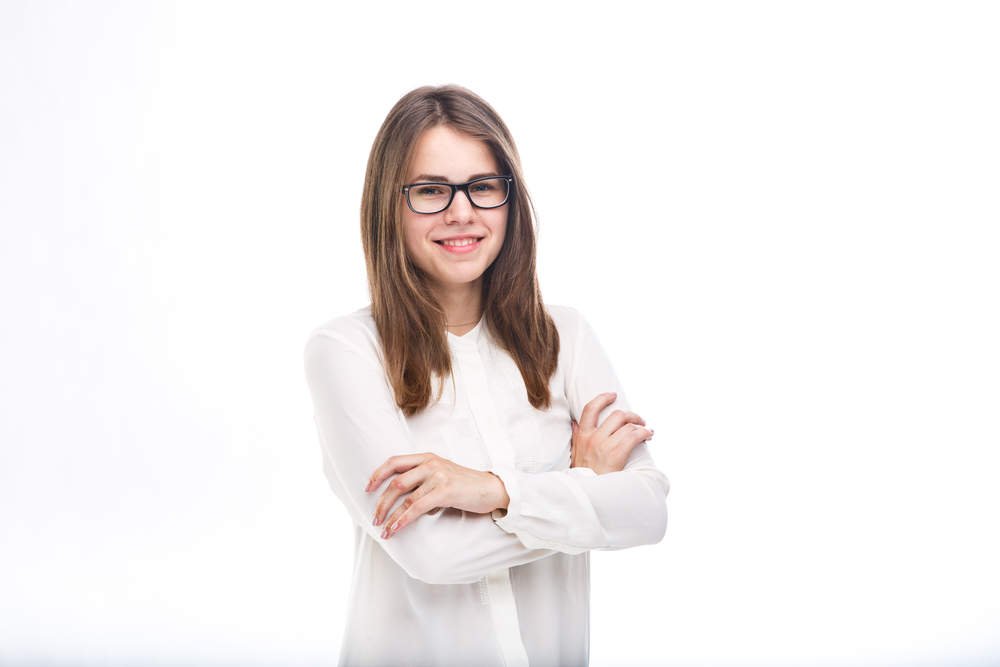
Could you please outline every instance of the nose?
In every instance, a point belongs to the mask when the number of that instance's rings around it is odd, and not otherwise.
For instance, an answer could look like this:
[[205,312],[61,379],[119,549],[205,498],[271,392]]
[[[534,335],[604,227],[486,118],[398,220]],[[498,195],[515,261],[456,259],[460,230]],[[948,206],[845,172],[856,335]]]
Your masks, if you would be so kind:
[[457,191],[454,196],[452,201],[446,212],[447,217],[446,222],[451,223],[462,223],[471,221],[475,214],[475,209],[465,191]]

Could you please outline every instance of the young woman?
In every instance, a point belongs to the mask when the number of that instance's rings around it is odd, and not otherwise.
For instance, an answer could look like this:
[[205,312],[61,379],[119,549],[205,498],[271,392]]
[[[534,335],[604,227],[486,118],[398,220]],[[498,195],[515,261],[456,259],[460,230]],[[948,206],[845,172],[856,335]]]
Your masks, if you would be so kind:
[[503,121],[485,101],[462,87],[421,88],[408,93],[391,110],[375,140],[368,163],[360,213],[372,306],[321,325],[307,341],[305,359],[327,479],[355,522],[355,556],[349,615],[340,662],[348,665],[585,665],[589,650],[589,549],[619,549],[658,542],[665,532],[668,480],[654,465],[645,443],[654,433],[629,408],[611,364],[586,321],[573,309],[543,305],[535,273],[534,214],[513,140]]

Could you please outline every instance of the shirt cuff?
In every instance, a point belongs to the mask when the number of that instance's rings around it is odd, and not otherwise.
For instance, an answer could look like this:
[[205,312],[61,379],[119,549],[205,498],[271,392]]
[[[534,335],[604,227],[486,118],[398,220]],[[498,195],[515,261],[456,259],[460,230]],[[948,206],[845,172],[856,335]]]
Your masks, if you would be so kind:
[[[501,510],[493,510],[492,517],[497,526],[509,534],[516,535],[524,546],[530,549],[544,549],[563,552],[571,555],[581,553],[593,547],[590,543],[599,544],[593,539],[586,539],[586,533],[601,529],[596,514],[578,480],[597,475],[591,469],[581,469],[569,476],[568,470],[534,474],[512,469],[491,469],[490,472],[500,477],[506,488],[511,501],[506,514]],[[563,541],[540,537],[530,531],[533,525],[535,530],[552,531]],[[588,546],[582,546],[566,543],[574,535],[583,534]]]
[[488,471],[500,478],[510,499],[507,509],[495,509],[492,513],[492,517],[497,525],[506,532],[513,533],[516,524],[521,514],[521,505],[522,499],[520,487],[514,470],[508,469],[491,469]]

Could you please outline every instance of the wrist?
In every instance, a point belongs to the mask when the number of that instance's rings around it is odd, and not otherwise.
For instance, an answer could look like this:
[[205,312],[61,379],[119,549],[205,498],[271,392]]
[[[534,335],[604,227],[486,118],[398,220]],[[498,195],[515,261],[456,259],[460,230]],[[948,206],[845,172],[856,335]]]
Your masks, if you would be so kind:
[[500,477],[491,472],[489,474],[492,478],[494,489],[493,497],[495,498],[495,509],[507,510],[509,508],[510,500],[509,494],[507,492],[506,487]]

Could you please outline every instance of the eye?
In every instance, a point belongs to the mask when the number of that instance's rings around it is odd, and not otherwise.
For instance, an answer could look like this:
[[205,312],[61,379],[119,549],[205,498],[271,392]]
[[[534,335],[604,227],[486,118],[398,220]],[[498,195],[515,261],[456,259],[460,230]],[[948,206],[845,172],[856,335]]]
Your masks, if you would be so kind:
[[496,189],[495,184],[491,181],[484,181],[478,182],[470,186],[470,191],[477,193],[487,193],[492,191]]
[[444,195],[445,191],[442,187],[435,185],[422,185],[410,191],[418,196],[423,197],[432,197]]

